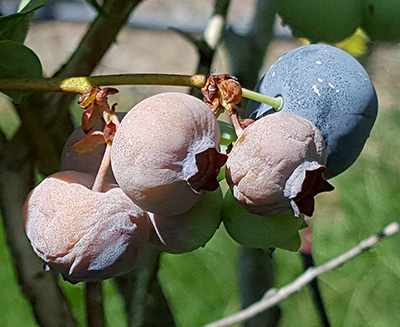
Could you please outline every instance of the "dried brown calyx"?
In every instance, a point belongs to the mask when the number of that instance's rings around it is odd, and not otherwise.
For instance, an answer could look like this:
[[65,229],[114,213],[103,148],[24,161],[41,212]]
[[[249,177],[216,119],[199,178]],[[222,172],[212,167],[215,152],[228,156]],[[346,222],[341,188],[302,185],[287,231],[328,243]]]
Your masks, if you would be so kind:
[[250,122],[239,119],[239,114],[237,108],[241,106],[242,88],[240,84],[234,76],[228,74],[216,75],[211,74],[208,78],[204,86],[201,90],[206,104],[213,110],[214,114],[217,116],[226,109],[229,114],[237,136],[241,135],[244,129]]
[[326,167],[314,161],[313,162],[307,161],[298,166],[286,182],[285,187],[284,194],[290,199],[290,203],[294,213],[297,218],[300,214],[304,214],[311,217],[314,211],[315,203],[314,197],[318,194],[324,192],[331,191],[335,188],[324,178],[324,174],[326,171]]
[[208,78],[204,86],[201,90],[202,94],[203,94],[205,103],[212,109],[215,115],[217,115],[221,112],[220,110],[226,109],[230,114],[236,107],[234,106],[241,104],[242,93],[242,89],[240,84],[234,76],[228,74],[216,75],[211,74]]
[[202,152],[195,155],[197,169],[199,171],[188,179],[188,184],[197,192],[208,191],[212,191],[216,190],[220,186],[217,180],[217,176],[221,167],[226,163],[228,156],[219,152],[214,148],[209,148]]
[[[81,96],[78,102],[84,110],[82,117],[82,128],[85,134],[85,136],[78,140],[71,146],[75,151],[82,152],[91,151],[99,145],[104,143],[111,144],[113,140],[116,130],[119,124],[119,120],[115,113],[116,104],[113,104],[110,109],[107,99],[108,95],[119,93],[117,89],[111,88],[100,89],[94,86],[90,91]],[[104,122],[104,126],[103,131],[93,130],[100,119]]]

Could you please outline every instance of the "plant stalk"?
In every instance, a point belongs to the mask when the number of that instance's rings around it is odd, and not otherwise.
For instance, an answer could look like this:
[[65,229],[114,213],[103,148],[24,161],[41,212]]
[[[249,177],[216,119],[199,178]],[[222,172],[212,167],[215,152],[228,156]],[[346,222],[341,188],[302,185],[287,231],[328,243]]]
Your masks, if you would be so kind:
[[[182,86],[197,88],[201,88],[205,85],[207,77],[202,74],[189,75],[171,74],[119,74],[117,75],[87,76],[64,78],[59,77],[47,78],[0,78],[0,91],[40,92],[61,92],[82,94],[90,91],[91,87],[100,86],[137,85],[159,85]],[[265,103],[270,105],[278,111],[283,107],[283,97],[269,97],[242,87],[242,96],[246,98]]]
[[44,78],[0,78],[0,91],[7,91],[36,92],[62,92],[83,94],[89,91],[92,87],[97,86],[135,85],[162,85],[187,86],[201,88],[206,83],[206,77],[203,75],[189,75],[167,74],[120,74],[118,75],[111,75],[63,78],[62,77]]
[[280,97],[272,97],[265,95],[243,88],[242,89],[242,97],[270,105],[277,111],[281,110],[283,106],[283,98],[279,96]]
[[103,188],[105,178],[111,162],[111,145],[107,143],[105,151],[98,171],[93,185],[92,190],[96,192],[101,192]]

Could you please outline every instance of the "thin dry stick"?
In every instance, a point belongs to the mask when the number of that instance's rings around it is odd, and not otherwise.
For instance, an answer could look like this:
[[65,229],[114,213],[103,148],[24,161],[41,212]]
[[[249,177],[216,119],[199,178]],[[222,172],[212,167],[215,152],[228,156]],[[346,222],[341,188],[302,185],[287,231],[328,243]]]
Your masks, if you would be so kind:
[[243,310],[225,318],[213,322],[204,326],[205,327],[221,327],[228,326],[245,321],[266,310],[276,305],[301,289],[317,277],[342,265],[346,262],[371,248],[384,238],[395,234],[400,231],[400,221],[395,221],[384,228],[380,233],[373,235],[362,241],[356,246],[335,258],[319,266],[309,268],[301,275],[293,281],[280,289],[272,289],[266,292],[262,299]]
[[106,143],[106,147],[105,152],[104,152],[102,160],[93,185],[92,190],[97,192],[101,192],[103,187],[105,178],[109,167],[111,162],[111,144]]
[[[104,312],[103,293],[103,287],[101,282],[86,282],[86,288],[85,297],[86,303],[87,321],[88,327],[101,327],[105,326]],[[101,192],[103,187],[104,181],[110,162],[111,146],[107,144],[104,155],[97,174],[93,185],[92,190],[96,192]]]

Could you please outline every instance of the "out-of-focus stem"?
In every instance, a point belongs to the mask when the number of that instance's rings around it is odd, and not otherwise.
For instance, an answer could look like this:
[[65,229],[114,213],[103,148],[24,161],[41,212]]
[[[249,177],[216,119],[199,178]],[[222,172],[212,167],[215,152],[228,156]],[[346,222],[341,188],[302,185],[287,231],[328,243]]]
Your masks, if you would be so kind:
[[118,288],[125,301],[125,306],[128,316],[128,326],[133,327],[156,326],[170,327],[175,325],[173,317],[158,280],[157,275],[159,265],[160,251],[152,246],[148,246],[142,255],[140,263],[128,274],[116,277],[115,280]]
[[[240,295],[242,307],[245,308],[262,298],[266,289],[268,289],[274,286],[274,275],[272,254],[260,249],[241,247],[239,253],[238,272]],[[281,316],[281,312],[278,305],[254,317],[243,324],[244,327],[256,327],[267,326],[271,327],[278,326]]]
[[86,282],[86,287],[85,298],[86,302],[87,322],[87,327],[104,327],[105,323],[103,303],[103,290],[101,282]]

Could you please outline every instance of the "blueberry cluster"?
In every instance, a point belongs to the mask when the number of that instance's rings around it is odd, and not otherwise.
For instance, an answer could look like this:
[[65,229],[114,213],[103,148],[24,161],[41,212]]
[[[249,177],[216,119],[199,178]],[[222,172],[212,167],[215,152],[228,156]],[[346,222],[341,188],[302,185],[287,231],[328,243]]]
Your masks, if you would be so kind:
[[[217,121],[213,112],[204,102],[190,95],[172,92],[154,95],[138,103],[122,119],[112,138],[111,155],[111,168],[105,177],[101,191],[93,188],[96,173],[103,159],[104,145],[100,145],[89,152],[77,153],[69,146],[82,136],[82,131],[75,131],[67,142],[62,157],[62,171],[46,178],[29,195],[24,207],[24,227],[34,250],[50,268],[62,274],[65,279],[73,282],[105,279],[128,271],[135,265],[143,249],[150,244],[164,251],[175,253],[192,251],[206,244],[212,237],[222,221],[232,238],[244,245],[260,248],[278,247],[297,250],[298,229],[304,227],[301,217],[314,214],[314,195],[334,189],[326,180],[343,172],[358,158],[376,118],[378,105],[376,93],[368,75],[359,63],[344,51],[328,45],[308,45],[290,51],[275,62],[260,81],[256,89],[261,94],[283,97],[283,104],[279,111],[264,103],[249,102],[246,114],[255,121],[246,125],[242,133],[235,139],[233,126]],[[220,153],[220,145],[227,151],[228,155]],[[105,128],[93,124],[93,130]],[[224,197],[219,182],[226,191]],[[111,120],[109,130],[114,127]]]
[[222,194],[216,176],[227,157],[219,152],[220,133],[216,117],[205,103],[195,97],[180,93],[171,92],[152,96],[139,103],[124,116],[114,137],[111,156],[112,169],[108,172],[101,191],[92,190],[94,179],[102,159],[105,146],[101,144],[92,151],[80,153],[70,149],[70,145],[82,136],[82,131],[76,130],[67,142],[62,157],[62,166],[65,170],[45,178],[31,193],[26,200],[24,212],[24,228],[33,248],[51,269],[61,273],[66,280],[73,282],[102,280],[125,272],[133,268],[142,250],[150,243],[162,250],[177,253],[191,251],[203,245],[213,236],[221,221]]

